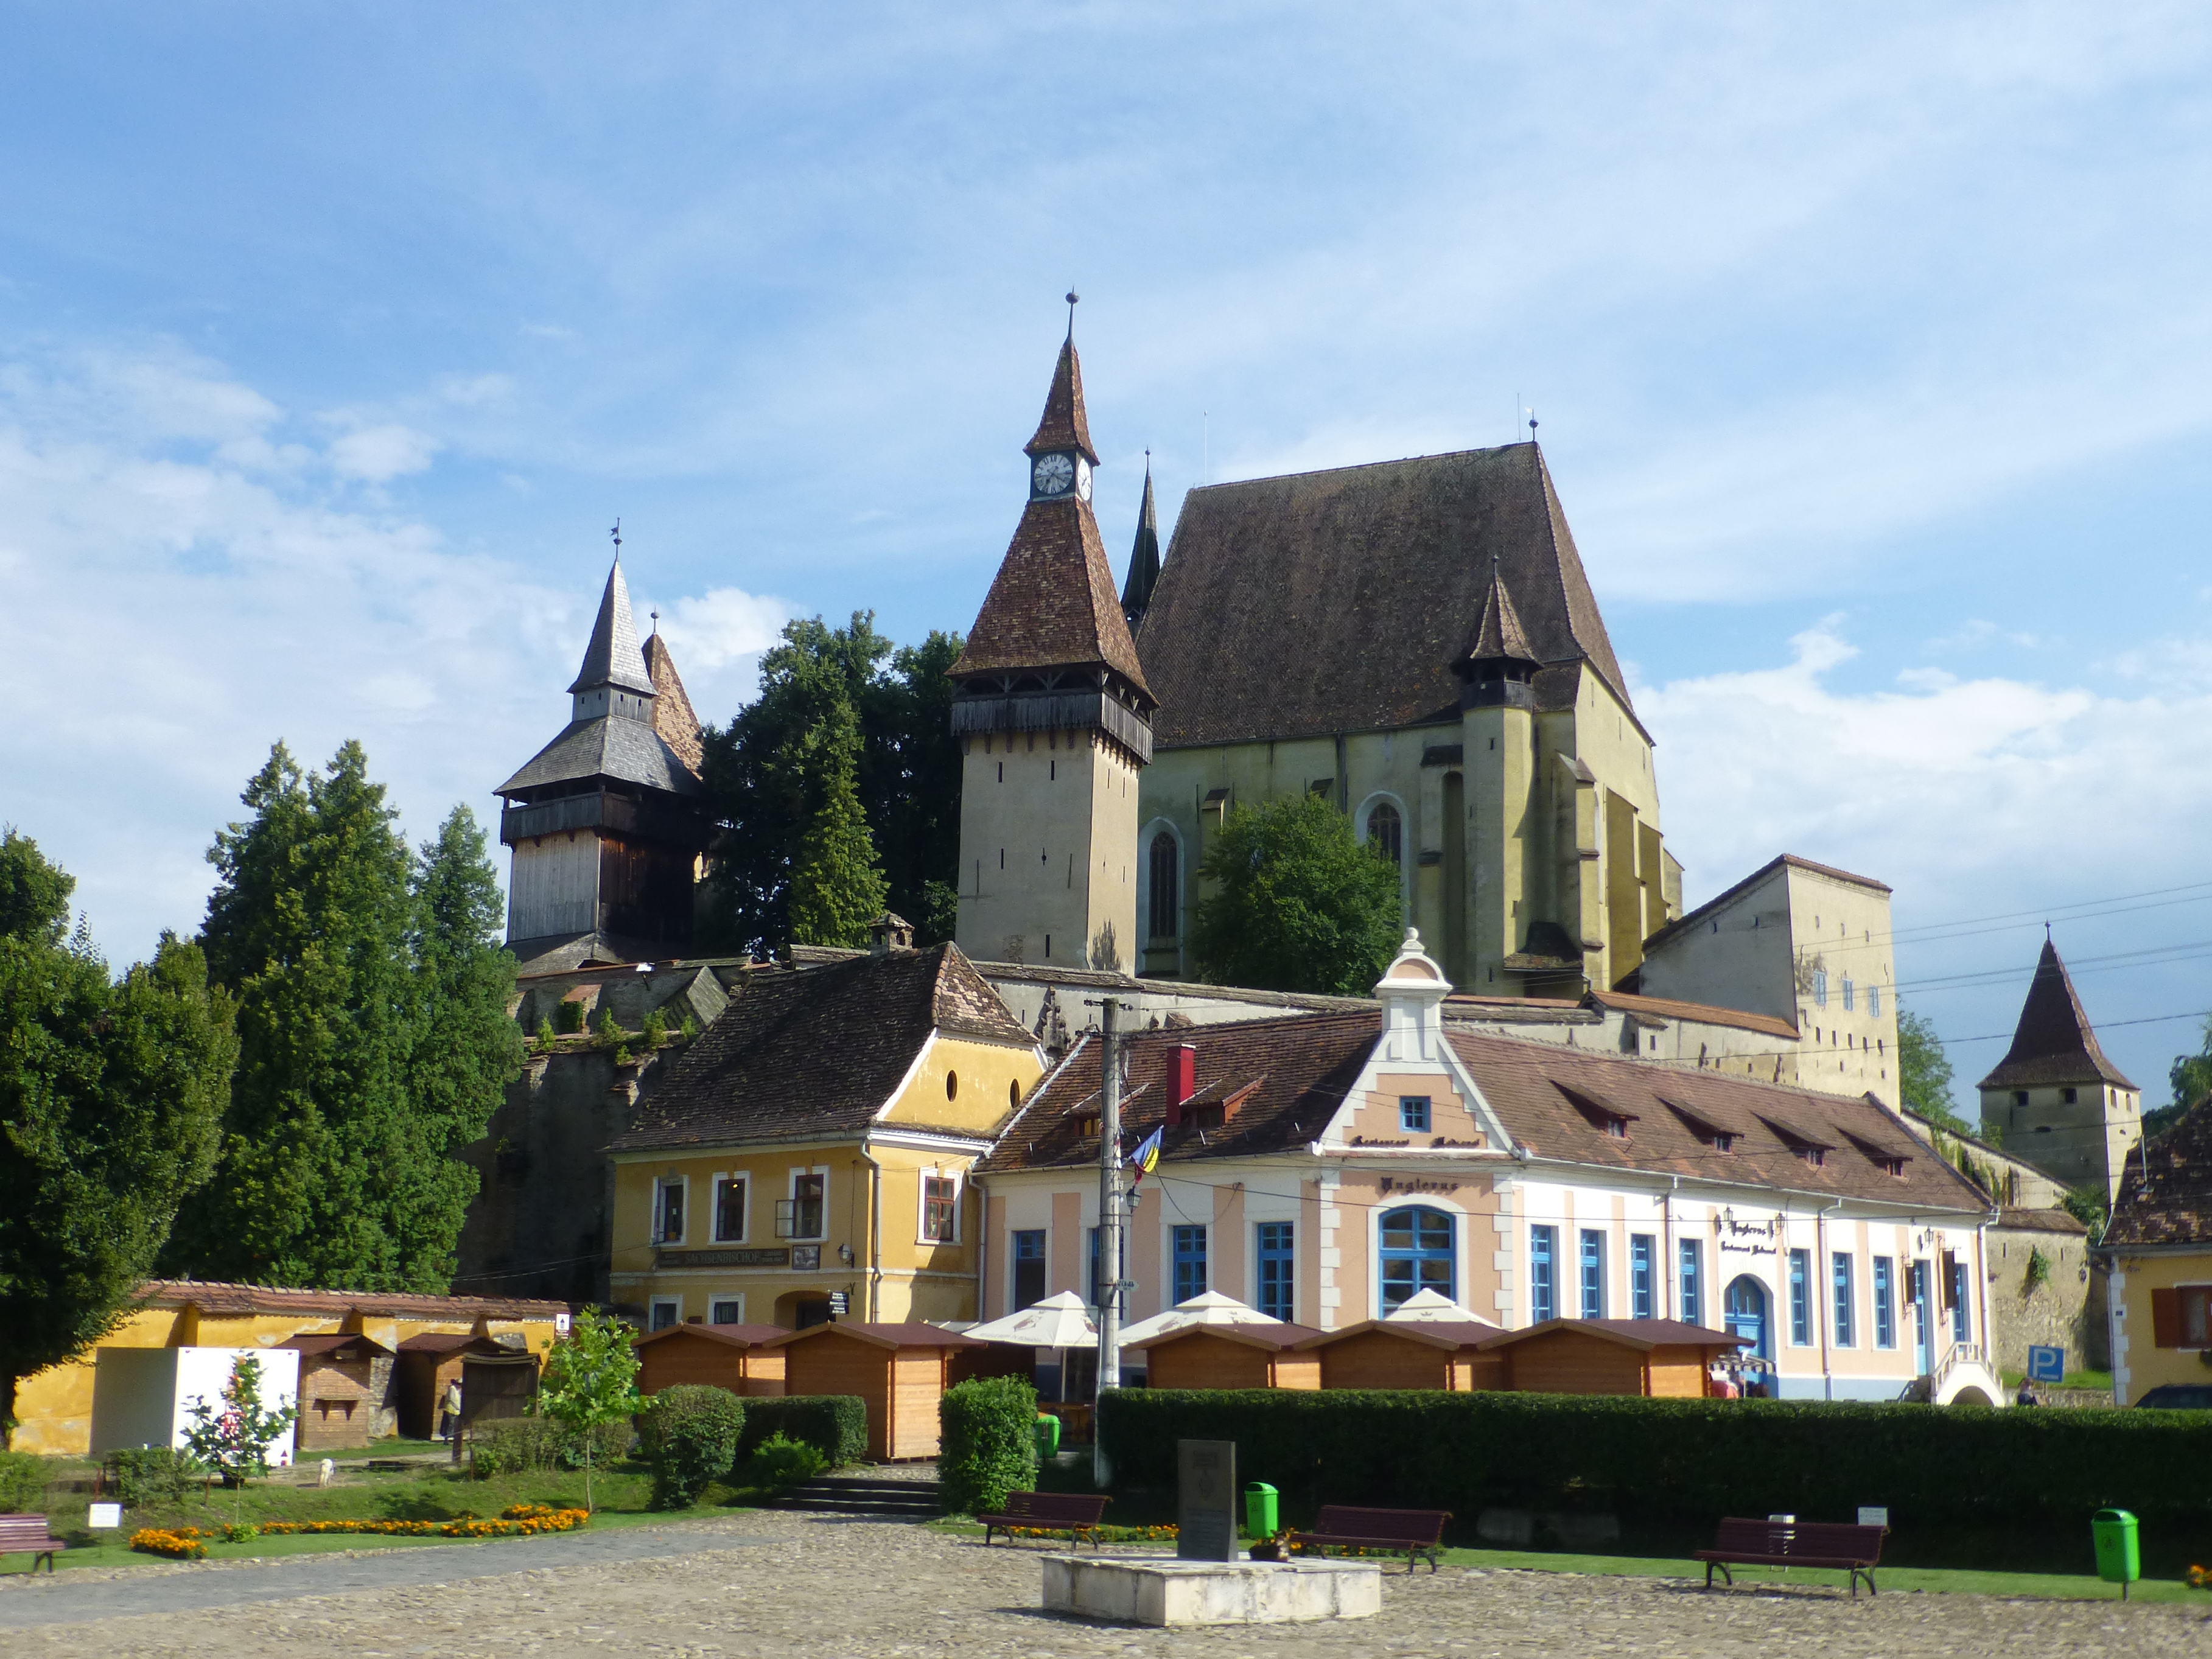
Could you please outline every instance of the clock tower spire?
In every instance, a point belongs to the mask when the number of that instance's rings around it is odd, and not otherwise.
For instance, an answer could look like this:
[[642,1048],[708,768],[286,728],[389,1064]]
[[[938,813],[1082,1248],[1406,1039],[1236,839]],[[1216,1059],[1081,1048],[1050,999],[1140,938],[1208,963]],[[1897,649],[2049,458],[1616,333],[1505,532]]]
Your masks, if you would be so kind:
[[957,682],[951,724],[964,749],[957,943],[972,958],[1045,961],[1119,970],[1134,959],[1137,773],[1151,758],[1152,696],[1116,593],[1091,505],[1091,471],[1098,461],[1088,429],[1079,359],[1070,329],[1057,361],[1041,421],[1024,451],[1029,460],[1028,504],[951,677]]

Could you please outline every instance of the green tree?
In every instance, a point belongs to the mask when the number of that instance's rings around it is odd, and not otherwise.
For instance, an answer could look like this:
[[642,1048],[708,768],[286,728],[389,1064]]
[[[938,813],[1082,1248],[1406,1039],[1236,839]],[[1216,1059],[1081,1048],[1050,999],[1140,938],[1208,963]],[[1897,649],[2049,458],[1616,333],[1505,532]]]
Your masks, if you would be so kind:
[[220,873],[202,936],[215,977],[239,999],[241,1054],[227,1120],[228,1139],[216,1178],[185,1208],[167,1257],[173,1267],[204,1277],[352,1289],[442,1291],[450,1282],[458,1231],[477,1179],[453,1154],[479,1135],[520,1062],[518,1038],[504,1018],[512,968],[489,940],[498,915],[495,884],[473,817],[457,811],[417,858],[410,853],[358,744],[347,743],[320,773],[304,775],[281,743],[242,797],[252,817],[220,833],[210,857]]
[[1200,976],[1212,982],[1288,991],[1360,994],[1369,991],[1394,957],[1402,935],[1402,905],[1399,872],[1386,856],[1355,839],[1348,820],[1319,795],[1302,795],[1232,811],[1198,872],[1213,890],[1199,902],[1191,944]]
[[1899,1087],[1903,1106],[1958,1135],[1973,1136],[1976,1131],[1955,1113],[1950,1096],[1954,1071],[1931,1020],[1905,1006],[1900,1000],[1897,1009]]
[[587,1308],[577,1316],[568,1334],[547,1351],[537,1409],[562,1425],[573,1441],[582,1446],[586,1483],[586,1510],[592,1508],[592,1480],[599,1428],[635,1414],[641,1401],[635,1380],[641,1366],[628,1327],[620,1321]]
[[815,768],[822,786],[819,803],[800,836],[789,897],[789,934],[794,943],[853,947],[866,944],[868,924],[884,909],[887,890],[857,787],[858,728],[851,708],[836,709],[811,736],[823,749]]
[[133,967],[117,982],[82,932],[63,942],[72,879],[40,856],[33,842],[10,831],[0,836],[0,892],[9,896],[0,943],[0,1431],[10,1426],[18,1379],[84,1352],[115,1325],[167,1238],[180,1200],[210,1176],[237,1047],[230,999],[211,988],[201,951],[164,933],[151,963]]
[[236,1358],[217,1403],[211,1405],[203,1397],[195,1397],[185,1407],[192,1425],[185,1431],[185,1448],[198,1461],[216,1470],[238,1492],[234,1516],[241,1522],[244,1492],[250,1475],[267,1474],[269,1448],[285,1435],[299,1414],[296,1402],[270,1409],[261,1401],[262,1364],[258,1358],[247,1353]]
[[947,674],[964,646],[959,635],[933,630],[921,646],[900,647],[892,654],[890,674],[876,676],[865,688],[859,705],[863,744],[859,778],[860,800],[884,861],[888,906],[915,926],[919,944],[935,944],[951,937],[957,920],[957,877],[963,766],[961,745],[951,729],[953,684]]

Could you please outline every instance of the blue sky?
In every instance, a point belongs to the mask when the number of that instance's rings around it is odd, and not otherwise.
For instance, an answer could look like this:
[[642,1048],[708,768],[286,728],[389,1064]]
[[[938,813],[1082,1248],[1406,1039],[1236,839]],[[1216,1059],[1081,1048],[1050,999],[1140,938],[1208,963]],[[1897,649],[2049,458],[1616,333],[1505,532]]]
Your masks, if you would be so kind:
[[[200,915],[208,840],[274,738],[313,758],[358,735],[418,835],[459,799],[489,814],[489,789],[556,730],[618,514],[640,605],[659,605],[702,713],[726,719],[784,616],[871,607],[896,637],[969,622],[1020,507],[1020,459],[1075,285],[1109,548],[1124,554],[1148,447],[1169,512],[1193,483],[1505,441],[1529,404],[1658,753],[1666,829],[1698,899],[1785,849],[1892,882],[1907,996],[1959,1040],[2009,1030],[2046,914],[2116,1055],[2154,1101],[2212,993],[2212,673],[2207,569],[2212,17],[2184,5],[1863,7],[1820,15],[1755,5],[705,7],[0,6],[0,811],[70,864],[96,936],[120,960]],[[1975,1040],[1954,1051],[1969,1082],[2004,1046]]]

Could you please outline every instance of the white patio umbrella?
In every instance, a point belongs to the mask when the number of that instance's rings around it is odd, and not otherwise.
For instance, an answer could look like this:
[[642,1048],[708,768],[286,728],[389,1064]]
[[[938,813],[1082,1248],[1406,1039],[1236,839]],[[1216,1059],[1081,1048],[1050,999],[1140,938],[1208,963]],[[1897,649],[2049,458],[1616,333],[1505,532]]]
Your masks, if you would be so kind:
[[968,1329],[964,1334],[972,1340],[1004,1344],[1061,1349],[1095,1346],[1097,1339],[1096,1326],[1088,1309],[1077,1291],[1060,1292],[1018,1312]]
[[1210,1291],[1188,1299],[1169,1310],[1124,1328],[1121,1340],[1132,1346],[1167,1332],[1193,1327],[1247,1324],[1273,1325],[1279,1322],[1227,1295]]

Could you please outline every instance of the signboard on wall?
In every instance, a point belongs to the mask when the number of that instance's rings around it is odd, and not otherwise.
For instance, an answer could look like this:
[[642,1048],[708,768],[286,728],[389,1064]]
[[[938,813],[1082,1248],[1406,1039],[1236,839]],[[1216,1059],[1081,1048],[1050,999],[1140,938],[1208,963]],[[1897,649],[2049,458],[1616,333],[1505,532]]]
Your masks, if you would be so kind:
[[2027,1376],[2031,1382],[2057,1384],[2062,1383],[2065,1374],[2065,1351],[2062,1346],[2031,1346],[2027,1351]]

